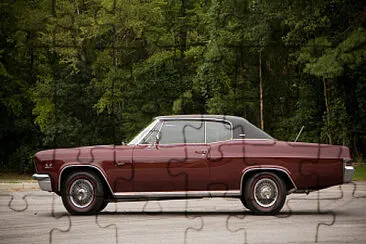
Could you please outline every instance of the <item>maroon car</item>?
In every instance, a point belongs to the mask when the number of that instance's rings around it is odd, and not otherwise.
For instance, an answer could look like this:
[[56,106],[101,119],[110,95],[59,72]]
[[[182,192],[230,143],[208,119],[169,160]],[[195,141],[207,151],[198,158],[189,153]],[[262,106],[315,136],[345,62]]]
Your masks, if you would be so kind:
[[239,198],[245,207],[257,213],[272,214],[279,212],[285,203],[286,195],[292,193],[306,193],[351,181],[354,171],[348,147],[323,144],[278,141],[243,118],[232,116],[206,115],[158,116],[127,145],[108,145],[61,149],[55,149],[38,152],[35,156],[36,173],[32,177],[37,180],[42,190],[54,192],[61,196],[65,207],[72,214],[85,214],[96,213],[104,209],[108,202],[117,201],[160,200],[187,198],[220,197],[228,197]]

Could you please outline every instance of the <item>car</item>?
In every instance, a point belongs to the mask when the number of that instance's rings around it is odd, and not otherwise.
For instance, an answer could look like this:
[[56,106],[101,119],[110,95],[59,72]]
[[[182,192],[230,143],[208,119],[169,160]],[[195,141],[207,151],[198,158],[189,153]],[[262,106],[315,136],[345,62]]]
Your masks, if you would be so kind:
[[278,141],[243,118],[234,116],[214,115],[176,115],[157,117],[128,144],[88,146],[73,148],[63,148],[40,151],[34,157],[36,172],[33,176],[42,190],[54,192],[60,196],[67,211],[72,214],[95,214],[103,210],[109,202],[184,199],[212,197],[227,197],[240,199],[245,207],[257,214],[277,214],[282,208],[289,193],[306,193],[345,183],[351,182],[354,172],[349,147],[315,143],[292,142]]

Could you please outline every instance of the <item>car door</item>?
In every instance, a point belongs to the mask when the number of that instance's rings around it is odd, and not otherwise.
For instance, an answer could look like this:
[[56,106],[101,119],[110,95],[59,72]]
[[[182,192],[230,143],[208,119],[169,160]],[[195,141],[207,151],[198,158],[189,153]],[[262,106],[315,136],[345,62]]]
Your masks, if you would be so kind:
[[238,190],[240,187],[240,182],[241,172],[245,165],[244,156],[244,145],[242,140],[232,140],[232,127],[230,123],[223,121],[206,121],[206,141],[210,149],[207,156],[211,178],[209,190],[214,191],[221,191]]
[[[170,191],[174,192],[181,191],[195,191],[206,190],[207,184],[210,180],[207,158],[208,147],[205,143],[205,130],[204,121],[196,120],[165,120],[160,123],[142,142],[147,144],[140,144],[135,147],[133,154],[133,162],[135,173],[133,183],[136,192],[153,192]],[[155,142],[150,138],[154,138],[159,133],[159,141]]]

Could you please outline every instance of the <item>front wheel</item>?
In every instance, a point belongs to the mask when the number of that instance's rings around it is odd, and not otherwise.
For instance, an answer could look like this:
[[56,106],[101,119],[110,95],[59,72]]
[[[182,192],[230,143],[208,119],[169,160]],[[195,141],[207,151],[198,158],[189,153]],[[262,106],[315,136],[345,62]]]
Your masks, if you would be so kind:
[[104,209],[106,209],[104,208],[108,205],[109,201],[104,199],[102,204],[98,212],[100,212]]
[[275,214],[279,212],[282,208],[285,202],[287,193],[286,190],[286,186],[282,179],[275,174],[268,172],[263,172],[255,174],[252,178],[251,177],[245,185],[244,190],[244,198],[248,208],[258,214]]
[[63,185],[62,192],[62,200],[65,207],[69,213],[74,214],[94,214],[100,211],[104,206],[104,191],[102,182],[98,176],[90,172],[72,172],[66,179]]

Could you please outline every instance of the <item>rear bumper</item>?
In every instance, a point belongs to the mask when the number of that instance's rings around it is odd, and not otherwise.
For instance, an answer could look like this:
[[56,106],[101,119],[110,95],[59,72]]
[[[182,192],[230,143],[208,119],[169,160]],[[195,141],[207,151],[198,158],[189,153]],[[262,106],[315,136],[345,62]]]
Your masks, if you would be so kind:
[[353,166],[348,164],[348,161],[351,161],[349,160],[344,160],[344,168],[343,183],[348,183],[352,181],[352,178],[354,174],[355,170]]
[[51,180],[48,174],[33,174],[32,178],[38,181],[39,186],[41,190],[47,191],[50,192],[52,191]]

